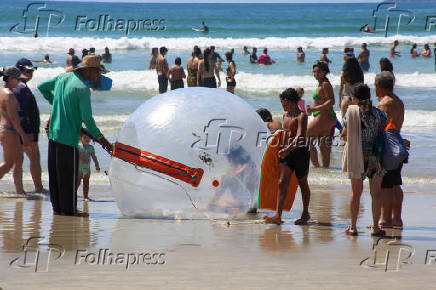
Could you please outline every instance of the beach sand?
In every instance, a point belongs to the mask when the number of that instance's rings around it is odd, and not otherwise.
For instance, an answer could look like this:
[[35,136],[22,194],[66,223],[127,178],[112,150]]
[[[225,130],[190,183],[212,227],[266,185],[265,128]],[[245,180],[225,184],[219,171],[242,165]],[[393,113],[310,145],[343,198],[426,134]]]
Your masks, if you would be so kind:
[[[262,213],[237,220],[162,220],[128,219],[121,216],[107,186],[91,186],[91,192],[96,201],[87,203],[79,202],[79,209],[90,210],[90,219],[60,216],[52,217],[49,199],[0,198],[0,286],[4,289],[71,289],[81,287],[89,289],[135,289],[148,287],[152,289],[331,289],[369,289],[386,287],[404,289],[432,288],[436,280],[436,263],[426,264],[427,250],[435,250],[429,253],[427,260],[436,255],[436,194],[406,193],[403,211],[404,230],[387,230],[388,238],[380,240],[370,237],[369,230],[364,227],[371,224],[370,197],[368,192],[363,193],[358,226],[360,233],[359,237],[347,237],[344,233],[348,223],[348,187],[313,187],[311,204],[312,224],[307,226],[294,226],[293,222],[301,213],[302,207],[299,193],[292,211],[284,216],[286,223],[280,226],[262,224]],[[100,249],[123,255],[144,253],[163,254],[155,260],[158,264],[146,264],[143,259],[126,269],[126,265],[102,264],[102,257],[98,265],[91,265],[94,261],[81,258],[90,253],[98,253]],[[28,237],[43,237],[39,240],[40,257],[38,273],[30,262],[24,268],[22,246]],[[60,245],[65,251],[64,255],[56,260],[57,252],[53,251],[47,268],[47,244]],[[378,242],[376,251],[378,266],[373,263],[374,255],[373,244]],[[35,249],[29,249],[29,257],[35,257]],[[387,264],[383,263],[388,249],[389,257]],[[21,258],[10,266],[10,262],[17,257]],[[29,244],[36,248],[36,239]],[[78,256],[80,264],[74,264]],[[397,264],[399,252],[401,262]]]

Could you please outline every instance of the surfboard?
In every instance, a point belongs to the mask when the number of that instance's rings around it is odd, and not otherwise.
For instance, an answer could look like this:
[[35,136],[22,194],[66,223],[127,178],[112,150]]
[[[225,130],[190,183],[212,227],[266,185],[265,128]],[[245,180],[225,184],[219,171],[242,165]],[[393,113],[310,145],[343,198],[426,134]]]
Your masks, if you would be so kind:
[[[261,171],[259,191],[259,209],[265,209],[276,210],[277,206],[278,185],[279,179],[279,160],[278,153],[280,149],[280,142],[284,132],[283,130],[278,130],[268,142],[263,157],[261,165]],[[283,210],[289,211],[292,207],[298,187],[298,179],[293,171],[288,188],[288,193],[285,202]]]
[[192,28],[193,31],[199,32],[208,33],[208,31],[206,31],[200,28],[201,29],[197,28]]

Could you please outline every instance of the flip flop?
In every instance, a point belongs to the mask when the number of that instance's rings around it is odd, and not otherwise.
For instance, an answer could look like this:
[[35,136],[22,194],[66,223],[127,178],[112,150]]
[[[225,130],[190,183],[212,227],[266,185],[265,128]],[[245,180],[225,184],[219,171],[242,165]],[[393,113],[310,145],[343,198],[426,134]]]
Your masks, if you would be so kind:
[[398,229],[402,230],[403,228],[403,226],[401,225],[393,225],[392,228],[394,229]]
[[350,226],[346,231],[345,229],[345,234],[351,236],[358,236],[358,232],[356,231],[351,231],[350,228]]

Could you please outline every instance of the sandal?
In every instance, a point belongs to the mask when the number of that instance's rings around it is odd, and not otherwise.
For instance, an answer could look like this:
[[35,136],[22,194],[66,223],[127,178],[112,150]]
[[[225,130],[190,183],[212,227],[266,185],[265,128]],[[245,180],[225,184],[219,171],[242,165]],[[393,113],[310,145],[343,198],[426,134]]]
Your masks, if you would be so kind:
[[351,231],[351,227],[347,227],[349,228],[346,230],[345,229],[345,234],[351,236],[358,236],[358,232],[356,231]]

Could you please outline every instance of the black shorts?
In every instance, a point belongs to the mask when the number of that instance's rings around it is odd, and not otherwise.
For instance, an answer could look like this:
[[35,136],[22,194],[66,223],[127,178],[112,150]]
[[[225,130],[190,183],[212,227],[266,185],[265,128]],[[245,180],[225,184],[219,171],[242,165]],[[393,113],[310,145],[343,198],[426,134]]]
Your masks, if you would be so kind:
[[388,170],[386,174],[383,177],[382,184],[382,188],[391,188],[398,185],[402,185],[401,171],[402,169],[403,164],[401,164],[397,169],[393,170]]
[[279,162],[284,164],[289,167],[292,171],[295,171],[297,178],[300,179],[307,175],[309,172],[309,167],[310,157],[309,148],[307,147],[302,147],[290,152],[288,156],[284,159],[280,159]]
[[159,75],[158,76],[159,92],[161,94],[166,92],[168,87],[168,78],[163,74]]
[[227,82],[227,87],[236,87],[236,81],[234,80],[231,82]]

